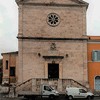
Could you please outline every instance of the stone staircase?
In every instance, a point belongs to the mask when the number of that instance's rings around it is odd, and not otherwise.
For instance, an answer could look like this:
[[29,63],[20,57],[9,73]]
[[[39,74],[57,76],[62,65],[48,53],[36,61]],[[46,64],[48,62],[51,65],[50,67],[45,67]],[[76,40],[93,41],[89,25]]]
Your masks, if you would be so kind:
[[15,85],[17,86],[12,89],[14,89],[13,92],[14,90],[14,95],[19,95],[17,94],[21,91],[26,91],[39,92],[41,84],[48,84],[55,88],[55,89],[61,93],[65,93],[66,86],[67,87],[76,87],[85,88],[83,89],[88,90],[88,88],[80,83],[72,79],[30,79],[18,85]]
[[3,91],[7,94],[4,96],[9,97],[17,97],[20,92],[22,91],[26,91],[27,93],[27,91],[38,92],[40,89],[41,84],[48,84],[55,88],[58,92],[59,90],[59,93],[64,94],[65,92],[66,87],[76,87],[85,88],[83,89],[88,90],[88,88],[80,83],[72,79],[30,79],[20,84],[14,85],[16,84],[12,84],[8,87],[3,87],[2,90],[3,88],[2,93]]
[[30,79],[20,84],[16,85],[15,89],[14,90],[16,95],[19,91],[32,91],[32,79]]

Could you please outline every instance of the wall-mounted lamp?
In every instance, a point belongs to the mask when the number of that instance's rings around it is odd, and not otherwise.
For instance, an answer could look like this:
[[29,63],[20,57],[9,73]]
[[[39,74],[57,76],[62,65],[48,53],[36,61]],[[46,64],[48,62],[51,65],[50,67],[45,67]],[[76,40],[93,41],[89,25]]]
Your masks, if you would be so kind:
[[38,54],[39,58],[41,55],[39,52]]
[[66,54],[66,57],[68,57],[68,54]]

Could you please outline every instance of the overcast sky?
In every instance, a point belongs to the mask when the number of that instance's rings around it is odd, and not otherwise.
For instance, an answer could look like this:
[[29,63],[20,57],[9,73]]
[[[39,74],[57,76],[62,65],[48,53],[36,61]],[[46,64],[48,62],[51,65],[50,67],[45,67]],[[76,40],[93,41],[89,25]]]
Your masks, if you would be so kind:
[[[18,41],[16,37],[17,37],[18,29],[18,8],[16,2],[15,4],[15,0],[0,0],[0,53],[9,52],[10,52],[18,50]],[[100,12],[99,14],[100,10],[99,12],[100,8],[100,0],[83,0],[86,1],[90,4],[89,5],[87,12],[87,31],[88,35],[95,35],[100,36]],[[1,59],[1,55],[0,57]]]

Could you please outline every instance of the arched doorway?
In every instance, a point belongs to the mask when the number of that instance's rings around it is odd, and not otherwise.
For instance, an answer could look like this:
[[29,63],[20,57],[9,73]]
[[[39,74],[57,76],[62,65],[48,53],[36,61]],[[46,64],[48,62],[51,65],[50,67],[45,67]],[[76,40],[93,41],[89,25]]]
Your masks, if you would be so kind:
[[95,89],[96,91],[100,91],[100,76],[96,76],[95,79]]

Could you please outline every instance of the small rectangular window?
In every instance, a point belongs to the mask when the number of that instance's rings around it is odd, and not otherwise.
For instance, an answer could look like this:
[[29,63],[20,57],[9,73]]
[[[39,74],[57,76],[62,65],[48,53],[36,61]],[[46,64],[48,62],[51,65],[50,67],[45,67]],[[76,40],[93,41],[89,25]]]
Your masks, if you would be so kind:
[[95,61],[100,61],[100,50],[93,50],[92,55],[92,60]]
[[6,60],[6,69],[8,69],[8,60]]

